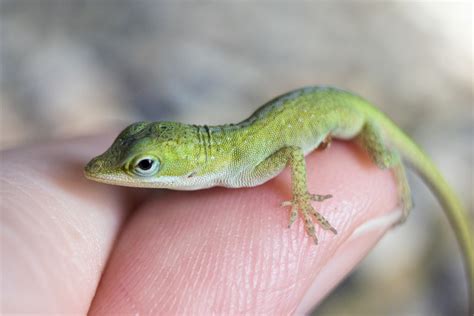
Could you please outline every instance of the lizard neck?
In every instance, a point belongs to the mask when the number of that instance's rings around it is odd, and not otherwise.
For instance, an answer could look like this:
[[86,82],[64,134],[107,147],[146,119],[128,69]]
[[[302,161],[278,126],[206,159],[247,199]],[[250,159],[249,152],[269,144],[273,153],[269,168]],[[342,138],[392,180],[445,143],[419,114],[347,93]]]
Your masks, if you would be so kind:
[[200,173],[213,173],[228,172],[233,164],[234,158],[234,151],[239,142],[241,127],[231,124],[233,125],[217,125],[213,126],[203,125],[193,125],[199,147],[197,157],[198,161],[200,161],[201,171]]

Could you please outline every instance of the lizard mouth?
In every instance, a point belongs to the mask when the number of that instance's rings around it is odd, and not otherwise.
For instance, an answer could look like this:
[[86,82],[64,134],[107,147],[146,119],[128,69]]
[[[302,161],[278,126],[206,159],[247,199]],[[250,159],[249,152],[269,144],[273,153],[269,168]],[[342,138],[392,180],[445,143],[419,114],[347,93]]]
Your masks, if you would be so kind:
[[120,184],[118,180],[114,177],[110,175],[99,175],[90,173],[86,168],[84,171],[84,175],[87,179],[102,183],[119,185]]
[[130,187],[137,187],[148,188],[155,187],[149,182],[145,181],[142,179],[140,180],[134,179],[125,175],[105,174],[93,174],[89,172],[85,168],[84,173],[85,178],[97,182],[101,183],[121,186]]
[[86,172],[84,172],[85,177],[90,180],[101,183],[121,186],[130,187],[148,187],[150,186],[146,183],[135,181],[132,180],[111,175],[93,175],[89,174]]

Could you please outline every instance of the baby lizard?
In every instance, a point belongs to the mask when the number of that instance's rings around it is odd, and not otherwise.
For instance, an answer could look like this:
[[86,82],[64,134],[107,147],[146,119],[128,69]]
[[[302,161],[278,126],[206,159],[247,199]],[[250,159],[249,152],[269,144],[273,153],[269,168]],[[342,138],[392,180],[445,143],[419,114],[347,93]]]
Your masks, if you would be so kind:
[[296,220],[299,214],[303,219],[307,233],[317,242],[314,221],[323,228],[337,234],[336,229],[311,205],[311,201],[323,201],[332,195],[310,194],[307,189],[305,155],[320,146],[326,147],[331,138],[344,139],[353,139],[365,149],[375,164],[382,169],[392,169],[396,178],[403,215],[402,221],[407,217],[411,207],[411,196],[402,160],[407,161],[429,186],[442,204],[463,252],[471,290],[470,299],[471,307],[473,303],[472,287],[474,283],[474,270],[473,241],[469,218],[456,196],[426,154],[386,116],[362,98],[342,90],[329,87],[308,87],[293,91],[278,97],[263,105],[247,119],[237,124],[206,126],[191,125],[174,122],[140,122],[132,124],[119,134],[116,140],[106,152],[90,161],[85,168],[86,177],[96,181],[125,186],[194,190],[218,186],[235,188],[257,186],[276,176],[288,165],[291,169],[292,199],[281,204],[290,207],[289,227]]

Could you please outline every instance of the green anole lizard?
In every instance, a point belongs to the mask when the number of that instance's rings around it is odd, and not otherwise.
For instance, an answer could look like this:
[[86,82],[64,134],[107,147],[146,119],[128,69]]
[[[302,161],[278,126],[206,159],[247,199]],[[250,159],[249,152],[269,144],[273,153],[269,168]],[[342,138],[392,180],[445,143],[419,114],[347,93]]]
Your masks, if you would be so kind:
[[366,150],[373,161],[380,168],[393,170],[397,183],[404,222],[412,206],[410,190],[406,177],[402,159],[408,162],[422,177],[443,206],[462,250],[469,281],[471,310],[474,303],[472,288],[474,283],[474,257],[473,240],[469,217],[454,193],[426,154],[400,129],[391,120],[365,100],[351,93],[331,87],[308,87],[293,91],[278,97],[263,105],[247,119],[237,124],[214,126],[201,126],[170,122],[140,122],[132,124],[122,131],[112,145],[106,152],[90,161],[85,168],[86,177],[95,181],[124,186],[194,190],[218,186],[235,188],[257,186],[278,175],[288,164],[291,168],[292,200],[283,202],[282,206],[291,206],[289,226],[301,215],[307,232],[317,244],[314,221],[323,228],[337,234],[336,229],[311,205],[311,201],[322,201],[332,196],[309,193],[307,189],[305,155],[320,146],[327,146],[331,138],[354,139]]

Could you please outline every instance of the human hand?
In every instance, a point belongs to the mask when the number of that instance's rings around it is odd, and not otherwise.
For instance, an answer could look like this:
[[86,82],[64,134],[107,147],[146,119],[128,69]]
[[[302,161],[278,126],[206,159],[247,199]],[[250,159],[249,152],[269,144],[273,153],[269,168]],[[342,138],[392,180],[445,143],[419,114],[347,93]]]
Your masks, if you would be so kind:
[[361,149],[350,143],[334,142],[330,149],[314,152],[307,157],[309,190],[313,193],[332,194],[333,198],[313,205],[338,229],[338,236],[317,227],[318,246],[308,237],[300,219],[288,230],[289,211],[278,206],[291,195],[289,174],[287,170],[274,179],[259,187],[240,189],[213,188],[199,191],[175,191],[125,188],[95,183],[84,178],[81,170],[88,160],[105,149],[113,139],[113,135],[85,138],[61,142],[37,144],[3,152],[1,165],[2,253],[2,312],[88,313],[204,314],[212,312],[218,314],[286,314],[307,312],[327,295],[354,267],[399,218],[401,213],[397,207],[397,190],[392,174],[378,169]]

